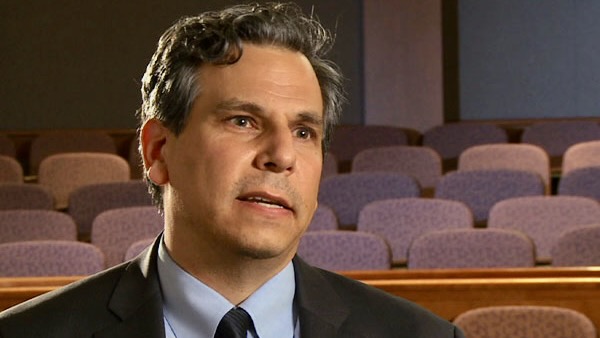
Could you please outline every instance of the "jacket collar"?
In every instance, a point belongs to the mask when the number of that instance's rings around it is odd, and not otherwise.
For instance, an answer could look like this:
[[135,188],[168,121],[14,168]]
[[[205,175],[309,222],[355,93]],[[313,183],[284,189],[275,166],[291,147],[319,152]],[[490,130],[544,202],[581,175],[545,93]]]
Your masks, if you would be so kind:
[[157,260],[158,246],[162,236],[158,236],[151,247],[142,255],[127,264],[121,277],[116,286],[109,302],[108,307],[121,321],[102,330],[93,336],[98,338],[141,337],[165,337],[162,300],[157,270]]
[[[158,278],[157,265],[158,248],[162,236],[158,236],[151,247],[142,255],[127,264],[121,277],[117,284],[107,307],[121,320],[115,324],[107,327],[93,335],[97,338],[121,338],[137,337],[160,338],[165,337],[164,326],[162,297]],[[300,323],[301,337],[305,338],[328,337],[335,337],[348,316],[350,311],[335,290],[318,269],[312,267],[297,256],[293,260],[296,283],[296,292],[295,299],[298,309]]]
[[350,311],[329,282],[320,271],[304,262],[297,255],[293,260],[296,278],[296,293],[295,298],[299,313],[301,336],[303,338],[328,337],[336,337],[339,333],[340,328],[348,316]]

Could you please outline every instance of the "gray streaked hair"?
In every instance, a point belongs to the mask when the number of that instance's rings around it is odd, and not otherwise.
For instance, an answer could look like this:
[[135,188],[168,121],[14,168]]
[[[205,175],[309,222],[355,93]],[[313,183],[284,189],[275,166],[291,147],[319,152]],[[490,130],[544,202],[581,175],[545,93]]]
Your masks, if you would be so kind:
[[[273,45],[301,53],[306,56],[314,70],[320,86],[324,109],[324,122],[323,153],[327,152],[333,129],[337,123],[345,100],[343,86],[343,78],[337,66],[332,62],[324,58],[333,43],[333,37],[315,18],[304,15],[299,7],[293,4],[268,3],[263,5],[255,4],[234,6],[220,11],[206,12],[196,16],[183,17],[164,32],[159,41],[157,49],[147,67],[142,80],[142,105],[138,112],[140,126],[150,119],[155,118],[176,135],[184,130],[192,106],[200,92],[201,85],[198,81],[198,71],[200,66],[206,63],[220,65],[234,64],[243,55],[243,42],[261,45]],[[144,175],[155,203],[162,210],[162,190]]]

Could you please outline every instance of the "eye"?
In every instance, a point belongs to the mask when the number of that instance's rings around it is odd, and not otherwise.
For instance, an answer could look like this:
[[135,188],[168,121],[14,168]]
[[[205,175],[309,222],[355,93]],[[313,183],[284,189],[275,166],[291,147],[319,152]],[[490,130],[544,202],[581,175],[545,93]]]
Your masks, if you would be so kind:
[[299,127],[294,131],[294,135],[299,138],[302,139],[310,139],[314,137],[315,136],[315,132],[311,129],[306,127]]
[[231,118],[230,117],[229,121],[236,126],[244,128],[248,128],[252,126],[252,119],[246,116],[236,116]]

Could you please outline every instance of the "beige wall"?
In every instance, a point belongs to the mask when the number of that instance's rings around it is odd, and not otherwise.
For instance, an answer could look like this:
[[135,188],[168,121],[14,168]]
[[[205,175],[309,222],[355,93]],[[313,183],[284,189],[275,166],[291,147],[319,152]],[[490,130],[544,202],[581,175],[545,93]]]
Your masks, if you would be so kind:
[[364,0],[364,38],[365,120],[366,124],[393,125],[407,127],[422,131],[439,124],[443,123],[443,85],[442,62],[442,25],[441,0]]

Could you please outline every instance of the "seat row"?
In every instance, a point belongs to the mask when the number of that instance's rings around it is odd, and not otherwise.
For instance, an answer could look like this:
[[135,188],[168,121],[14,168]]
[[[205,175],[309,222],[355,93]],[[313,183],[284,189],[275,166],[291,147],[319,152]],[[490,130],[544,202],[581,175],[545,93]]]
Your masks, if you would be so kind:
[[[497,203],[508,198],[531,196],[544,196],[544,186],[537,175],[526,172],[507,170],[470,171],[449,173],[443,176],[436,186],[434,200],[451,200],[460,202],[468,207],[473,216],[476,225],[481,226],[487,223],[491,208]],[[356,173],[333,175],[322,180],[319,196],[319,203],[333,209],[341,229],[355,229],[359,220],[359,213],[367,204],[378,200],[421,197],[420,187],[414,178],[403,174],[374,172],[372,173]],[[152,205],[145,183],[139,180],[104,183],[81,186],[69,194],[67,211],[75,220],[81,237],[89,236],[91,223],[94,217],[102,211],[113,208],[141,205]],[[40,184],[0,184],[0,209],[52,209],[55,205],[52,195]],[[590,179],[589,183],[580,186],[584,189],[597,187],[600,183],[600,179],[596,180]],[[564,190],[561,182],[561,191],[575,195],[576,191],[567,189],[569,180],[565,179]],[[564,198],[559,201],[566,201],[566,195],[558,195]],[[600,173],[600,169],[595,170],[596,175]]]
[[492,338],[515,337],[541,338],[564,337],[597,338],[597,329],[591,319],[582,313],[565,307],[557,306],[525,305],[506,305],[504,306],[491,306],[471,309],[458,315],[453,321],[468,337],[485,337]]
[[[10,210],[0,211],[0,276],[18,276],[20,272],[29,275],[42,273],[38,270],[47,267],[51,270],[46,272],[58,275],[68,275],[65,270],[73,262],[73,268],[85,274],[84,266],[96,271],[118,264],[141,252],[141,248],[149,245],[149,240],[157,236],[163,229],[163,219],[154,206],[143,206],[113,209],[102,212],[93,220],[90,243],[77,241],[77,227],[73,219],[67,214],[52,210]],[[140,241],[144,244],[135,244]],[[101,262],[101,267],[96,263]]]
[[[554,266],[577,266],[600,265],[600,224],[586,225],[582,224],[570,225],[552,235],[553,241],[545,238],[538,242],[524,231],[512,227],[502,228],[477,229],[459,225],[421,227],[415,223],[412,228],[406,228],[397,232],[405,235],[395,239],[368,227],[358,231],[316,230],[315,225],[301,238],[298,254],[311,264],[330,270],[380,270],[393,268],[395,253],[400,252],[408,269],[534,267],[540,256],[542,245],[546,245]],[[135,256],[151,243],[154,237],[162,231],[164,224],[155,207],[130,207],[105,211],[95,218],[92,228],[91,244],[76,241],[75,223],[66,214],[50,210],[17,210],[0,212],[0,276],[66,275],[90,274],[115,265]]]
[[[416,239],[427,232],[445,230],[474,229],[476,224],[472,212],[465,204],[458,201],[440,199],[414,198],[400,198],[374,201],[365,205],[358,212],[356,227],[357,232],[374,234],[384,239],[391,248],[393,265],[405,265],[408,259],[408,249]],[[531,239],[536,248],[535,261],[541,265],[552,261],[551,248],[555,245],[561,235],[568,231],[591,225],[600,225],[600,202],[589,198],[576,196],[524,196],[504,200],[497,203],[491,208],[487,225],[487,229],[503,229],[519,231]],[[309,231],[345,229],[341,225],[336,211],[325,204],[320,205],[309,227]]]
[[577,143],[595,140],[600,140],[600,125],[597,121],[585,120],[577,121],[550,121],[534,123],[524,128],[516,138],[512,136],[513,130],[505,129],[493,123],[473,122],[450,123],[436,126],[422,133],[408,128],[385,126],[343,125],[336,128],[331,146],[331,151],[339,159],[341,172],[349,171],[351,162],[355,155],[363,150],[376,147],[399,145],[421,145],[431,148],[439,154],[442,160],[444,172],[455,169],[457,160],[460,154],[469,147],[482,144],[501,143],[523,143],[535,145],[541,148],[549,155],[552,168],[559,167],[563,155],[567,148]]
[[[68,196],[76,187],[88,184],[129,180],[129,165],[117,155],[97,153],[68,153],[52,155],[41,162],[38,184],[46,187],[54,194],[55,208],[59,209],[68,207]],[[382,171],[403,173],[414,177],[425,195],[432,195],[442,176],[439,158],[433,150],[423,147],[397,146],[396,147],[374,148],[363,151],[354,158],[353,172],[369,172]],[[458,171],[505,169],[529,171],[538,175],[544,184],[546,194],[550,189],[550,171],[547,155],[536,146],[520,144],[492,144],[472,147],[463,152],[460,157]],[[600,140],[578,144],[570,148],[565,155],[564,171],[566,190],[569,194],[578,194],[574,189],[582,189],[585,196],[600,196],[589,182],[596,181],[598,169],[586,169],[593,166],[600,167]],[[22,172],[17,161],[0,155],[0,182],[22,182]],[[336,164],[331,164],[333,154],[326,158],[324,177],[332,176],[330,168],[335,168]]]
[[[110,135],[106,132],[95,130],[63,130],[61,131],[55,131],[45,132],[38,135],[33,139],[28,147],[27,158],[23,159],[19,157],[20,161],[26,166],[25,175],[37,175],[41,162],[46,158],[54,154],[76,152],[88,152],[112,154],[124,153],[117,146],[117,141]],[[138,146],[137,138],[133,137],[133,139],[129,140],[127,152],[123,155],[131,167],[131,173],[134,178],[139,178],[139,168],[140,158],[137,150]],[[0,133],[0,155],[17,158],[17,153],[15,143],[6,135]]]
[[[100,247],[93,244],[75,241],[57,240],[36,240],[32,241],[23,241],[0,244],[0,277],[36,277],[59,276],[84,276],[94,274],[107,268],[107,256]],[[144,239],[133,243],[125,250],[122,261],[132,259],[150,245],[150,239]]]
[[[131,179],[130,166],[123,158],[115,154],[103,153],[60,153],[45,158],[40,164],[39,171],[35,182],[49,190],[53,196],[56,209],[65,209],[68,205],[69,194],[78,187],[89,184],[111,182],[123,182]],[[18,162],[10,157],[0,156],[0,183],[24,183],[23,172]]]
[[[596,121],[584,120],[574,121],[550,121],[534,123],[522,129],[521,133],[515,141],[513,129],[506,129],[495,123],[471,122],[450,123],[436,126],[422,133],[413,129],[400,127],[369,125],[341,125],[336,128],[330,150],[338,157],[342,168],[347,165],[358,152],[369,148],[396,145],[424,145],[436,151],[445,163],[456,161],[461,152],[469,147],[482,144],[518,142],[536,145],[545,150],[554,162],[562,156],[568,147],[576,143],[600,139],[600,124]],[[49,155],[67,152],[92,152],[117,153],[115,141],[111,136],[104,132],[96,130],[67,130],[42,133],[33,139],[28,150],[28,173],[35,175],[40,162]],[[16,157],[15,145],[6,135],[0,134],[0,155]],[[140,159],[137,153],[137,141],[135,136],[130,143],[127,158],[135,170]],[[452,169],[456,166],[451,165],[445,169]],[[554,168],[557,163],[551,163]]]
[[[510,169],[530,171],[536,173],[541,177],[550,193],[553,176],[564,175],[568,174],[575,170],[587,167],[600,166],[600,140],[577,143],[569,147],[564,154],[564,159],[560,170],[551,167],[550,158],[546,151],[538,146],[530,144],[500,143],[470,146],[458,154],[456,170],[461,171],[487,169]],[[352,157],[350,171],[355,172],[383,171],[400,172],[408,174],[416,178],[423,189],[432,189],[443,174],[441,156],[432,148],[424,146],[397,145],[393,146],[375,147],[362,150]],[[339,162],[336,154],[332,152],[325,159],[323,173],[324,177],[339,173]]]
[[[145,183],[140,180],[130,180],[126,181],[91,184],[80,186],[68,194],[68,208],[62,211],[72,217],[77,225],[77,232],[80,238],[88,238],[90,233],[92,222],[97,215],[106,210],[123,207],[134,206],[151,206],[152,202]],[[0,185],[0,210],[33,209],[55,210],[56,203],[53,194],[44,186],[40,184],[6,183]]]
[[[342,161],[351,161],[352,171],[400,171],[414,176],[425,189],[432,188],[443,172],[443,161],[448,159],[446,147],[453,144],[461,144],[451,153],[453,158],[458,160],[458,170],[467,170],[489,168],[504,168],[537,171],[548,187],[550,183],[551,151],[534,143],[528,144],[507,143],[506,137],[497,137],[503,130],[493,125],[460,123],[440,126],[432,129],[424,139],[424,147],[408,145],[410,139],[403,128],[375,126],[343,126],[339,128],[332,144],[332,151],[324,167],[324,175],[345,171],[340,169]],[[116,157],[114,143],[108,135],[97,132],[65,132],[46,134],[38,137],[34,143],[39,147],[46,146],[46,151],[32,159],[31,165],[35,167],[34,172],[38,173],[40,165],[47,157],[60,153],[80,151],[100,152],[106,155],[110,154]],[[600,137],[595,138],[592,128],[588,127],[581,137],[568,138],[568,147],[560,150],[566,159],[561,169],[565,172],[584,166],[599,165],[598,156],[600,144]],[[0,152],[0,181],[10,181],[19,182],[23,180],[23,169],[14,157],[10,157],[10,151]],[[139,179],[140,161],[137,149],[137,140],[133,139],[130,144],[129,156],[130,176]],[[580,130],[589,125],[600,126],[591,122],[562,122],[563,127],[568,130],[567,126]],[[69,159],[66,165],[73,165],[74,159]],[[568,148],[576,148],[570,154]],[[544,122],[544,126],[555,125]],[[440,133],[439,140],[434,136]],[[575,147],[579,143],[587,144]],[[562,139],[556,136],[553,140]],[[114,162],[119,160],[109,159]]]
[[[406,268],[411,269],[502,268],[520,268],[536,266],[538,248],[532,239],[521,231],[510,229],[485,229],[464,228],[444,230],[424,231],[410,242],[406,251]],[[329,270],[338,271],[363,270],[384,270],[394,268],[393,249],[386,239],[374,233],[358,231],[322,231],[306,232],[300,242],[298,254],[310,264]],[[600,239],[600,224],[578,227],[559,234],[549,251],[552,256],[552,266],[600,266],[600,249],[597,244]]]
[[[440,177],[434,188],[433,197],[424,194],[417,180],[406,174],[391,172],[366,172],[331,175],[322,179],[319,194],[319,202],[334,209],[342,229],[355,229],[360,211],[366,204],[377,200],[412,197],[431,197],[459,201],[469,207],[477,225],[485,226],[491,208],[497,203],[508,198],[528,196],[548,196],[547,189],[539,175],[528,171],[504,169],[481,169],[450,172]],[[600,201],[600,167],[589,167],[575,170],[566,175],[559,183],[558,196],[584,196]]]

